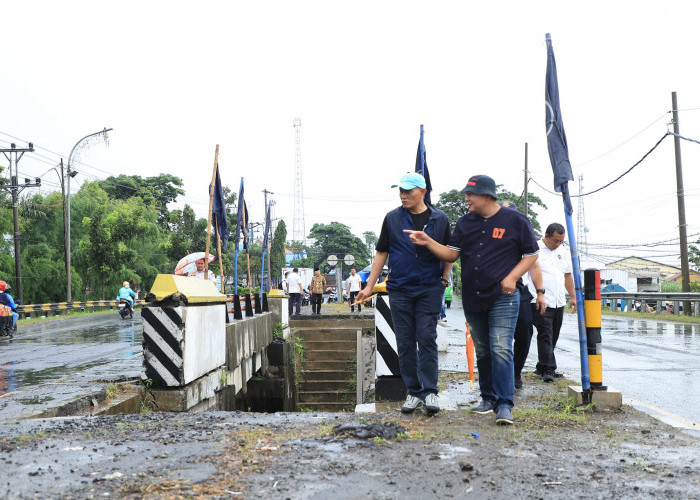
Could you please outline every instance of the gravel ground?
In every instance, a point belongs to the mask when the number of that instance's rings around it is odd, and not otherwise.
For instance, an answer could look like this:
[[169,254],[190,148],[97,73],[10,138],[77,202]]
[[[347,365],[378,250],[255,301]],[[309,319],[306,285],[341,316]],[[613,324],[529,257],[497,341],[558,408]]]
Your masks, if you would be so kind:
[[[461,373],[443,372],[440,387],[459,402],[455,411],[442,411],[433,418],[423,414],[401,415],[397,403],[378,403],[379,414],[320,413],[264,414],[233,412],[209,412],[198,414],[158,414],[30,420],[4,426],[0,432],[0,462],[4,473],[0,495],[4,498],[89,498],[93,497],[176,498],[199,495],[217,498],[375,498],[380,499],[467,498],[700,498],[700,450],[697,437],[685,434],[629,407],[616,412],[581,411],[572,407],[566,396],[566,381],[545,385],[528,374],[525,386],[516,396],[515,426],[496,426],[493,415],[476,415],[464,410],[474,395]],[[333,435],[333,426],[355,422],[396,422],[407,430],[393,439],[360,439]]]

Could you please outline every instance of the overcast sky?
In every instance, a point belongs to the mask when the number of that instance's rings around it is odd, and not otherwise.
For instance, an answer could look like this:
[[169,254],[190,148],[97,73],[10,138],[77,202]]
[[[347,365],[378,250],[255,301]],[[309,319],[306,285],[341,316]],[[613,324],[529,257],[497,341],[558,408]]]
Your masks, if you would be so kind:
[[[0,81],[0,147],[32,141],[38,150],[19,161],[20,176],[41,176],[84,135],[111,126],[109,147],[98,144],[82,154],[72,192],[83,182],[119,174],[151,176],[169,172],[184,179],[187,194],[181,198],[205,218],[216,143],[219,147],[222,182],[237,191],[242,175],[252,221],[264,218],[263,188],[274,192],[276,217],[284,218],[292,234],[295,154],[294,118],[300,118],[306,232],[316,223],[343,222],[358,235],[365,231],[379,231],[383,215],[398,204],[398,193],[389,187],[414,166],[420,123],[425,125],[425,142],[435,201],[441,192],[462,188],[470,174],[487,174],[518,195],[523,189],[524,144],[529,142],[529,164],[533,180],[551,191],[552,175],[546,147],[544,97],[546,57],[545,33],[551,33],[558,66],[562,112],[575,177],[583,175],[584,192],[595,189],[614,179],[642,157],[668,129],[672,91],[678,91],[681,134],[700,140],[699,9],[696,2],[526,2],[308,1],[122,2],[9,0],[2,4],[2,77]],[[603,260],[635,255],[677,264],[678,246],[606,248],[600,246],[643,244],[679,238],[673,139],[668,137],[650,157],[618,183],[584,199],[590,252],[608,256]],[[688,232],[694,242],[700,232],[700,144],[682,142]],[[540,223],[564,220],[561,200],[531,182],[530,187],[550,208],[540,214]],[[59,188],[55,173],[44,175],[42,191]],[[569,186],[578,194],[578,179]]]

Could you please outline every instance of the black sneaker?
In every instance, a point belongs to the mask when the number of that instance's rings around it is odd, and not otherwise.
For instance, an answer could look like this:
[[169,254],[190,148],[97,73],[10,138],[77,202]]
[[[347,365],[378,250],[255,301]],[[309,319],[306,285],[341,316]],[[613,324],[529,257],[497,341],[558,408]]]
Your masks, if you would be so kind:
[[537,367],[534,371],[534,374],[541,377],[542,376],[545,374],[538,368]]
[[555,378],[562,378],[564,375],[561,373],[557,372],[553,372],[554,379]]
[[515,377],[514,382],[515,389],[519,389],[522,388],[523,384],[522,379],[521,377]]
[[543,376],[542,377],[543,381],[547,383],[553,382],[555,377],[554,372],[545,372]]
[[495,403],[487,400],[482,400],[478,406],[470,408],[472,412],[480,414],[485,414],[492,413],[495,407]]

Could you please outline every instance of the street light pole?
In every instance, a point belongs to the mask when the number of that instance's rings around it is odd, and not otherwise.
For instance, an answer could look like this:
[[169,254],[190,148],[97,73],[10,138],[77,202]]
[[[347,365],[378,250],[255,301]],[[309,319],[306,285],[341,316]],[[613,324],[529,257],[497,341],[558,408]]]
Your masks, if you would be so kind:
[[66,181],[67,186],[66,193],[66,204],[67,208],[66,213],[67,217],[66,222],[66,244],[67,248],[66,253],[67,290],[67,302],[72,302],[71,264],[71,250],[70,227],[70,180],[78,173],[74,170],[71,170],[73,154],[81,143],[89,138],[100,135],[104,135],[104,139],[107,140],[107,132],[114,130],[111,128],[104,128],[103,130],[89,134],[80,139],[73,147],[68,157]]

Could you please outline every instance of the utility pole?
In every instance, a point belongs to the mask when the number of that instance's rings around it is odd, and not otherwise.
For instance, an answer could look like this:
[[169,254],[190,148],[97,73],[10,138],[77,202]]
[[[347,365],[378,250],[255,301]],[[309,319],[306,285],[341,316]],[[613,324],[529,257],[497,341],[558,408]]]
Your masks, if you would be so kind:
[[[690,282],[688,253],[687,232],[685,212],[684,191],[680,148],[678,111],[676,91],[672,92],[672,108],[673,122],[674,138],[675,163],[676,169],[677,193],[680,245],[680,254],[682,277],[682,290],[685,294],[690,292]],[[683,311],[684,315],[690,315],[690,301],[683,301]]]
[[29,143],[27,148],[17,148],[13,142],[9,149],[0,149],[0,150],[10,162],[10,185],[1,184],[0,188],[10,190],[12,194],[14,233],[14,242],[15,266],[17,289],[17,295],[20,301],[23,301],[23,290],[21,268],[21,255],[18,208],[19,194],[25,187],[39,187],[41,184],[41,178],[35,178],[35,183],[31,183],[31,179],[25,177],[25,182],[22,186],[18,184],[18,169],[17,164],[25,152],[34,152],[33,144]]
[[[272,236],[274,236],[270,232],[271,228],[266,226],[265,231],[268,231],[268,248],[262,249],[265,251],[266,259],[265,265],[267,270],[267,277],[268,287],[272,286],[271,285],[271,267],[270,252]],[[265,201],[265,215],[269,209],[267,197],[268,194],[273,195],[274,193],[265,189],[263,190]],[[272,221],[272,218],[270,218],[270,226]],[[272,203],[272,200],[269,202]]]
[[528,170],[528,144],[526,141],[525,145],[524,158],[524,183],[523,200],[524,204],[523,213],[527,218],[528,214],[528,179],[529,175]]

